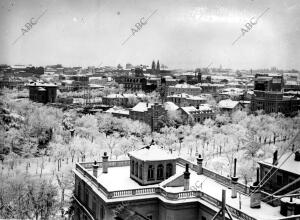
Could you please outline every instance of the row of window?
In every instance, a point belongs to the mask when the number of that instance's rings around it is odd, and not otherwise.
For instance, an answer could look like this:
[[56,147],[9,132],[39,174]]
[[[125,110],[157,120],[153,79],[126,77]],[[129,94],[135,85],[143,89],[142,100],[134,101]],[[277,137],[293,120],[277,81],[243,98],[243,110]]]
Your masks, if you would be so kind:
[[[96,197],[94,196],[92,197],[91,206],[90,208],[90,199],[89,195],[90,193],[88,189],[85,189],[84,192],[84,197],[83,201],[85,205],[88,210],[91,210],[92,214],[96,217],[97,204]],[[101,205],[100,208],[100,220],[104,219],[105,215],[105,209],[103,205]],[[81,185],[82,184],[78,183],[77,197],[80,201],[81,199]]]
[[[131,174],[134,175],[140,179],[143,180],[143,164],[139,164],[139,163],[132,160],[131,163]],[[156,169],[156,180],[163,180],[164,178],[164,166],[163,164],[159,164]],[[147,179],[148,181],[152,181],[155,180],[154,172],[155,168],[154,165],[148,165],[147,174]],[[173,169],[173,165],[170,163],[169,162],[166,166],[166,178],[169,178],[171,175],[172,177]]]

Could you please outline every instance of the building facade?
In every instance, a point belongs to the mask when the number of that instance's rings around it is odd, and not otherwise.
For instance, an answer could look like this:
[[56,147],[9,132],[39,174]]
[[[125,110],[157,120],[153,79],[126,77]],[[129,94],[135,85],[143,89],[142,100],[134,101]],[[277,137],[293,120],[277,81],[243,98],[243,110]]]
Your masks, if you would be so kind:
[[174,86],[169,86],[168,89],[168,95],[171,95],[184,93],[195,96],[200,95],[202,91],[201,87],[190,85],[185,83],[183,84],[178,84]]
[[283,89],[283,77],[278,75],[274,76],[264,75],[258,74],[255,76],[254,89],[254,93],[251,100],[251,111],[263,110],[267,113],[276,113],[280,112],[286,115],[292,115],[296,114],[299,109],[300,111],[300,99],[296,96],[284,96]]
[[176,94],[168,96],[167,97],[167,101],[168,101],[172,102],[181,107],[182,106],[197,106],[203,104],[205,104],[207,101],[208,100],[204,97],[200,96],[196,96],[190,95],[184,93],[182,94]]
[[163,126],[162,122],[167,116],[167,111],[161,104],[155,103],[151,103],[141,102],[136,105],[136,106],[129,110],[129,118],[130,118],[134,120],[138,120],[144,122],[150,126],[152,131],[159,131],[159,129]]
[[56,102],[57,92],[57,85],[53,84],[39,83],[32,83],[27,85],[29,89],[29,99],[35,102],[48,103],[52,103]]
[[[263,190],[269,193],[276,191],[294,182],[300,177],[300,152],[296,151],[294,154],[291,152],[285,154],[278,158],[277,151],[273,154],[273,158],[269,158],[263,161],[258,162],[260,167],[260,171],[261,179],[265,179],[270,178],[262,187]],[[294,184],[284,189],[277,194],[281,195],[287,193],[300,188],[300,180]],[[274,169],[274,168],[276,168],[276,173]]]
[[[234,219],[245,219],[249,220],[268,219],[276,219],[280,220],[285,218],[279,212],[280,207],[274,207],[261,201],[259,196],[260,192],[256,192],[249,196],[246,192],[251,189],[237,181],[237,177],[229,178],[220,175],[203,167],[203,158],[199,156],[196,164],[180,158],[156,145],[149,145],[129,154],[130,160],[120,161],[109,161],[106,152],[102,158],[102,162],[86,163],[77,163],[74,170],[75,176],[74,207],[75,213],[74,220],[110,220],[114,219],[123,220],[150,220],[208,220],[212,219],[222,206],[226,206]],[[235,192],[240,192],[241,203],[240,204]],[[226,197],[226,201],[222,200],[221,198],[222,190]],[[225,220],[230,219],[226,214]]]
[[182,107],[177,110],[180,114],[184,123],[187,124],[202,123],[207,119],[214,119],[216,115],[214,111],[209,106],[204,104],[205,105],[199,105],[195,107],[194,106],[190,106]]

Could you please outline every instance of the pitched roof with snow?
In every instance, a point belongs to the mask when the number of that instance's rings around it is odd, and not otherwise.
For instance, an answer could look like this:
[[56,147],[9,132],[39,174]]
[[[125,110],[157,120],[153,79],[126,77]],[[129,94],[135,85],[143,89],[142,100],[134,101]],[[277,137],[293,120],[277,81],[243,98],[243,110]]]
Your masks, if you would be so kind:
[[121,94],[110,94],[105,97],[107,98],[123,98],[125,97]]
[[185,93],[182,93],[178,94],[174,94],[167,97],[170,98],[184,98],[190,100],[206,100],[206,98],[202,96],[198,96],[190,95]]
[[185,83],[183,84],[177,84],[174,86],[169,86],[172,87],[179,88],[183,88],[198,89],[202,89],[199,87],[195,86]]
[[224,100],[222,100],[218,103],[218,107],[221,108],[232,109],[236,107],[239,103],[238,101],[235,101],[228,99]]
[[124,109],[116,106],[113,106],[113,107],[107,110],[106,113],[115,113],[120,114],[129,115],[129,110]]
[[198,110],[193,106],[187,106],[185,107],[181,107],[182,110],[188,114],[192,114],[190,113],[194,112]]
[[196,109],[196,107],[192,106],[181,107],[182,110],[188,114],[197,113],[202,113],[206,111],[212,111],[212,107],[211,109],[210,105],[206,104],[201,104],[203,105],[199,105]]
[[148,110],[150,107],[151,109],[152,104],[153,105],[155,104],[153,103],[140,102],[130,110],[134,111],[143,112],[144,112]]
[[164,108],[168,111],[174,111],[178,109],[179,107],[175,104],[172,102],[165,102],[164,104]]
[[137,159],[145,161],[154,161],[171,160],[175,160],[178,158],[173,154],[172,154],[168,151],[164,150],[160,147],[157,145],[150,145],[134,151],[128,153],[128,156],[131,156]]

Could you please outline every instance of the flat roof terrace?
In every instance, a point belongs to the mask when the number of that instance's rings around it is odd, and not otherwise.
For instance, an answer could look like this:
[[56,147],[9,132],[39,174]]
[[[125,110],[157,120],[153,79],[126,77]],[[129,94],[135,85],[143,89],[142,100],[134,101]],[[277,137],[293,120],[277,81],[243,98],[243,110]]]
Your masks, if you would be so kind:
[[[222,176],[207,169],[203,168],[203,174],[197,175],[196,168],[197,165],[183,159],[179,158],[176,165],[176,174],[159,184],[155,184],[144,186],[139,185],[137,182],[130,178],[130,161],[108,161],[108,173],[102,173],[102,163],[97,163],[99,166],[97,179],[93,176],[92,163],[86,163],[76,164],[75,174],[92,185],[98,195],[103,198],[108,202],[114,202],[128,200],[136,200],[148,198],[158,198],[164,202],[171,203],[199,202],[205,205],[220,209],[221,205],[222,189],[226,189],[226,204],[234,218],[251,220],[260,219],[264,220],[281,219],[284,217],[280,214],[280,207],[273,207],[267,203],[261,202],[261,208],[257,209],[250,208],[250,196],[246,194],[247,187],[242,184],[238,183],[237,188],[238,192],[241,192],[241,210],[239,207],[239,198],[231,198],[230,179]],[[170,187],[166,185],[182,175],[184,171],[184,166],[186,163],[190,164],[190,189],[185,192],[183,186],[175,187]]]

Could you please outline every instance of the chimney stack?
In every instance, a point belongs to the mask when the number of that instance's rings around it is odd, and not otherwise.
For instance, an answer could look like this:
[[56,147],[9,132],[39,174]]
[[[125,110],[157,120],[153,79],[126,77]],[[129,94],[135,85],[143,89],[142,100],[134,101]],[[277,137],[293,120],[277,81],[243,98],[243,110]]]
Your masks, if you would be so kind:
[[231,176],[232,189],[232,193],[231,198],[237,198],[237,188],[236,190],[238,178],[236,175],[236,166],[237,160],[235,157],[234,162],[234,172],[232,178]]
[[298,161],[299,163],[300,159],[300,151],[296,151],[295,154],[295,161]]
[[95,160],[93,166],[92,164],[93,171],[93,175],[96,179],[98,176],[98,170],[99,166]]
[[197,160],[198,169],[197,170],[197,175],[199,175],[203,174],[203,159],[201,155],[202,154],[199,154]]
[[257,168],[257,179],[255,183],[254,182],[252,186],[250,186],[250,191],[251,195],[250,200],[250,208],[260,208],[260,202],[261,202],[259,186],[259,168]]
[[273,155],[273,163],[272,164],[276,166],[278,163],[278,151],[276,150]]
[[104,155],[102,157],[102,167],[103,173],[108,173],[108,159],[107,152],[104,152]]
[[190,179],[189,181],[190,177],[189,168],[189,164],[186,164],[186,169],[184,173],[184,191],[190,190],[189,189],[189,183]]

